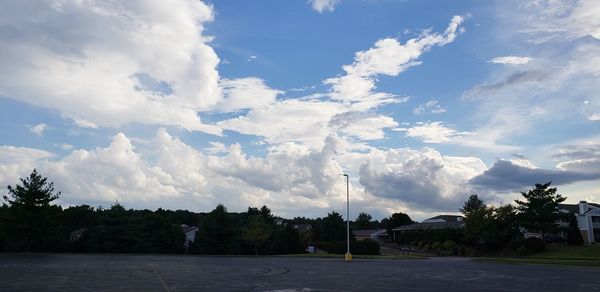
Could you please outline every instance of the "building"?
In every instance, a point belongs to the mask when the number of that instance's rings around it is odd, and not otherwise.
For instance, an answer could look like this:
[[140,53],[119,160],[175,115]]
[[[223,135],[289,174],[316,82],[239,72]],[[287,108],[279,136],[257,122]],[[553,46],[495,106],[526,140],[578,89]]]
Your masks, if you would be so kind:
[[80,228],[70,233],[70,241],[76,241],[81,240],[84,236],[86,232],[87,234],[88,228]]
[[185,224],[181,224],[181,228],[186,237],[185,239],[184,246],[186,249],[187,250],[192,243],[193,243],[195,239],[195,235],[198,230],[198,227],[194,226],[189,226]]
[[355,236],[356,240],[363,240],[368,238],[379,242],[388,241],[389,237],[387,233],[386,229],[372,229],[368,230],[353,230],[352,233]]
[[438,229],[461,229],[465,227],[464,217],[457,215],[439,215],[425,220],[420,223],[415,223],[407,225],[400,226],[392,229],[392,240],[395,241],[397,235],[405,231],[414,230],[420,230],[427,229],[425,230]]
[[578,227],[586,244],[600,242],[600,204],[593,203],[589,203],[585,201],[582,201],[577,204],[559,204],[556,212],[562,215],[557,221],[557,223],[561,229],[558,235],[566,239],[569,225],[568,215],[572,213],[577,219]]

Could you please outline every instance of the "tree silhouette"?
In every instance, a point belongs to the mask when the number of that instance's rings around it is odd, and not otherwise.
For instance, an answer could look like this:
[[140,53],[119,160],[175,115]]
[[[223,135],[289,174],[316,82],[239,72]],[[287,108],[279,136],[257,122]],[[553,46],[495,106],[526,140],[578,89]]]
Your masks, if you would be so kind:
[[28,178],[20,178],[21,184],[14,187],[9,185],[8,187],[8,195],[3,196],[4,200],[8,203],[10,211],[6,219],[6,230],[13,235],[13,248],[17,250],[43,250],[47,249],[47,242],[53,238],[53,229],[56,228],[59,222],[58,217],[62,210],[59,206],[50,206],[51,202],[59,198],[60,192],[54,193],[54,182],[47,182],[47,178],[43,177],[34,169]]
[[521,193],[525,200],[515,200],[519,212],[520,222],[522,226],[529,230],[535,231],[539,231],[542,237],[549,233],[557,230],[558,226],[555,222],[558,216],[555,212],[559,204],[565,200],[566,198],[557,193],[557,188],[550,188],[551,182],[544,184],[535,184],[535,188],[525,193]]

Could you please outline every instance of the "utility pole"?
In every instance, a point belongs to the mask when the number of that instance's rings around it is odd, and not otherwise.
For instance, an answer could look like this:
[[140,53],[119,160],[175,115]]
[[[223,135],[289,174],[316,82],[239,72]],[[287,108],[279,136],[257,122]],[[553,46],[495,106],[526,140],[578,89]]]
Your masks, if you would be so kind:
[[344,174],[342,175],[346,177],[347,195],[347,243],[347,252],[345,255],[345,261],[350,261],[352,260],[352,256],[350,252],[350,238],[349,219],[349,176],[348,174]]

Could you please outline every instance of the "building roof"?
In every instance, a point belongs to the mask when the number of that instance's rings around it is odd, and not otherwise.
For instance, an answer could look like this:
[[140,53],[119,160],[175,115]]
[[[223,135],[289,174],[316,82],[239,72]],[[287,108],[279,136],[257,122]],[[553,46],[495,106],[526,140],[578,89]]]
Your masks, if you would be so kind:
[[312,230],[312,226],[309,224],[294,224],[293,227],[295,229],[302,232],[303,231],[308,231]]
[[[558,209],[559,211],[563,210],[568,212],[571,213],[579,214],[579,204],[558,204]],[[594,203],[587,203],[589,209],[589,206],[600,209],[600,204]]]
[[386,232],[386,230],[384,229],[370,229],[368,230],[353,230],[352,233],[356,236],[372,236],[379,235]]
[[425,220],[421,223],[433,223],[440,222],[438,223],[447,222],[457,222],[462,221],[463,217],[464,216],[456,215],[439,215]]
[[181,227],[182,231],[187,234],[189,232],[194,231],[198,229],[198,227],[194,226],[189,226],[185,224],[182,224]]

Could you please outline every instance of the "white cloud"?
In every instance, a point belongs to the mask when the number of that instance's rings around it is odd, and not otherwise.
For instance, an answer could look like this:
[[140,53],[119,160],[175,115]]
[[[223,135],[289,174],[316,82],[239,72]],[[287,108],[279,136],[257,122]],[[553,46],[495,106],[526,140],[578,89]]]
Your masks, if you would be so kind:
[[73,145],[66,143],[64,143],[60,145],[60,148],[63,150],[71,150],[75,147]]
[[423,114],[427,111],[432,114],[437,114],[444,113],[448,110],[447,109],[442,107],[437,100],[431,100],[423,104],[421,104],[413,109],[413,113],[419,115]]
[[216,107],[223,111],[235,111],[243,109],[249,109],[265,107],[275,102],[278,95],[284,93],[283,91],[275,90],[268,87],[261,78],[250,77],[248,78],[243,78],[230,80],[228,79],[223,79],[220,84],[226,97],[218,103]]
[[339,4],[342,0],[308,0],[308,2],[314,10],[319,11],[317,12],[322,13],[326,11],[332,12],[334,10],[335,6]]
[[499,64],[512,65],[524,65],[529,63],[534,59],[529,57],[511,56],[504,56],[502,57],[497,57],[489,61],[491,63]]
[[398,40],[390,38],[382,39],[376,42],[374,47],[364,51],[360,51],[355,54],[354,62],[350,65],[342,66],[345,72],[344,76],[326,79],[323,83],[332,85],[331,97],[337,100],[358,101],[365,97],[370,95],[375,86],[375,78],[379,75],[383,75],[396,76],[410,67],[420,64],[419,57],[434,46],[443,46],[453,41],[460,32],[459,26],[461,25],[464,19],[460,16],[454,16],[443,34],[427,31],[420,36],[409,40],[402,45]]
[[466,135],[472,134],[468,132],[460,132],[447,126],[443,122],[437,121],[435,122],[417,122],[414,126],[407,128],[396,128],[395,131],[402,131],[406,132],[406,136],[423,140],[423,142],[428,143],[447,143],[457,141],[457,139]]
[[388,198],[408,204],[412,210],[435,210],[456,211],[470,193],[466,182],[481,173],[488,168],[480,159],[473,157],[455,157],[443,156],[435,150],[430,148],[423,148],[422,150],[402,149],[392,149],[385,151],[374,151],[371,156],[360,169],[360,184],[370,193],[378,197]]
[[0,146],[0,186],[4,187],[10,184],[17,182],[19,177],[23,177],[24,175],[29,173],[36,167],[35,162],[38,161],[42,161],[53,157],[52,153],[42,150],[23,147],[4,146]]
[[590,120],[593,121],[600,121],[600,113],[596,113],[591,115],[587,118]]
[[531,25],[524,31],[535,35],[530,41],[534,43],[538,43],[571,40],[584,37],[591,37],[600,40],[600,7],[595,0],[538,0],[529,2],[522,6],[529,10],[528,21]]
[[42,137],[43,133],[47,127],[48,126],[44,123],[40,123],[32,127],[29,127],[30,131],[35,134]]
[[[315,149],[291,142],[271,146],[265,158],[245,154],[238,143],[226,147],[218,143],[220,157],[198,150],[167,133],[164,129],[159,129],[145,153],[138,150],[124,134],[116,134],[109,146],[86,150],[74,150],[65,157],[56,157],[45,151],[4,146],[0,150],[0,183],[14,184],[18,178],[27,175],[34,166],[52,181],[56,181],[56,188],[63,192],[60,201],[65,204],[109,204],[117,200],[132,208],[182,208],[194,210],[207,210],[224,201],[232,210],[241,211],[250,206],[266,204],[283,216],[322,216],[332,209],[342,209],[345,203],[345,185],[339,173],[363,165],[359,176],[352,172],[351,194],[355,207],[384,215],[402,206],[411,206],[418,210],[442,208],[441,202],[459,202],[463,197],[457,197],[460,183],[482,172],[480,160],[474,158],[441,156],[436,150],[426,148],[422,150],[398,149],[383,150],[370,149],[366,152],[349,152],[343,139],[333,136],[326,138],[321,148]],[[382,192],[396,188],[398,180],[382,180],[382,176],[393,175],[413,186],[412,193]],[[424,184],[420,198],[416,186],[427,182],[435,185]],[[433,203],[426,207],[421,201],[431,199]],[[359,179],[366,192],[359,186]],[[390,207],[391,201],[396,207]]]
[[180,126],[187,129],[219,134],[221,129],[202,123],[196,112],[209,109],[220,100],[219,75],[216,69],[219,59],[211,47],[206,44],[211,39],[202,35],[204,23],[213,20],[213,8],[199,1],[178,1],[173,3],[158,0],[121,2],[105,1],[45,1],[34,4],[18,1],[4,1],[0,10],[0,23],[2,27],[0,49],[0,94],[24,102],[61,111],[64,116],[74,119],[79,125],[91,127],[116,127],[129,122]]

